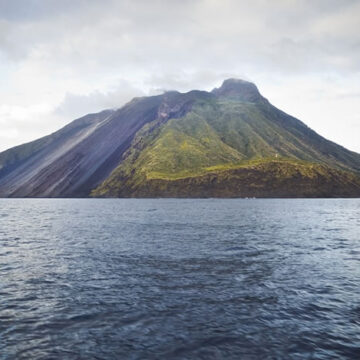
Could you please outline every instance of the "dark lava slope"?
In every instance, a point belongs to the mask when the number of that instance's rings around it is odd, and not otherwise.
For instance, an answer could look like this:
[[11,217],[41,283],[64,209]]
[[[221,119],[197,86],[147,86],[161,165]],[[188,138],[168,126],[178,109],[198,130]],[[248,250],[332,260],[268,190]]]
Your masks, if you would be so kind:
[[118,110],[106,110],[96,114],[90,114],[74,121],[60,130],[50,135],[35,141],[15,147],[0,153],[0,197],[81,197],[85,196],[111,173],[121,161],[122,155],[129,146],[136,132],[149,122],[156,120],[165,121],[170,117],[181,116],[191,104],[191,97],[186,94],[179,94],[174,100],[174,94],[170,93],[165,95],[141,98],[136,98]]

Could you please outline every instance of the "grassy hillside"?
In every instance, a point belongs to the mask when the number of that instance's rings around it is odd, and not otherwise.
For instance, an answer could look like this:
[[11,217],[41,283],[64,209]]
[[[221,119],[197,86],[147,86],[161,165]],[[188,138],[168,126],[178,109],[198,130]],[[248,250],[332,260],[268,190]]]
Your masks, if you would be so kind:
[[[107,180],[92,192],[92,196],[185,196],[190,193],[194,195],[192,187],[197,188],[197,196],[249,196],[271,196],[272,190],[289,181],[303,182],[303,195],[314,196],[310,188],[320,190],[316,184],[330,183],[333,179],[338,186],[355,188],[360,186],[356,175],[342,170],[349,169],[347,165],[318,150],[304,135],[296,136],[302,130],[282,126],[269,115],[267,102],[259,103],[244,102],[232,99],[207,99],[196,103],[184,117],[170,120],[152,132],[151,127],[142,130],[138,133],[120,165],[113,172]],[[303,124],[303,131],[307,132],[308,128]],[[249,181],[248,176],[257,178]],[[219,181],[225,183],[219,187]],[[288,183],[285,188],[290,189]],[[341,191],[335,192],[340,195]]]
[[353,173],[334,169],[323,165],[289,160],[275,160],[265,159],[251,162],[241,165],[217,166],[209,168],[200,175],[172,179],[162,178],[143,178],[135,184],[130,178],[123,181],[106,182],[94,192],[92,196],[115,197],[189,197],[189,193],[193,197],[360,197],[360,178]]

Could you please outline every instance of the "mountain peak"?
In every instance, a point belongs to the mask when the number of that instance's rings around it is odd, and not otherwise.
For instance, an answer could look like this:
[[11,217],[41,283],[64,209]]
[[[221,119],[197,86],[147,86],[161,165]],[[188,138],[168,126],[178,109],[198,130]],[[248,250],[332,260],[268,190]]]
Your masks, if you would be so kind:
[[212,90],[212,93],[220,97],[233,97],[243,101],[255,102],[263,99],[258,89],[254,83],[239,79],[232,78],[224,80],[220,88],[216,88]]

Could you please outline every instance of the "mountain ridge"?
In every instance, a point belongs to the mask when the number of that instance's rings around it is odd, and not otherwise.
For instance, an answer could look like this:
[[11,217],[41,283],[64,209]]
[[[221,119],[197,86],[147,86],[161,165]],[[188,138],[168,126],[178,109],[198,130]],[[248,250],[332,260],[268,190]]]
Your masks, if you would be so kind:
[[[266,197],[279,196],[360,196],[360,155],[323,138],[299,120],[278,109],[262,96],[255,84],[243,80],[226,79],[221,86],[209,92],[194,90],[184,93],[172,91],[156,96],[135,98],[117,110],[105,110],[96,114],[90,114],[74,121],[58,131],[45,137],[0,153],[0,197],[76,197],[99,196],[141,197],[164,196],[198,197],[221,196],[229,197],[262,196]],[[280,173],[287,182],[282,191],[278,173],[272,171],[272,167],[281,169]],[[295,191],[302,184],[317,191]],[[287,177],[295,168],[300,177]],[[254,173],[254,161],[259,163]],[[153,187],[156,181],[163,186]],[[333,190],[332,181],[339,189]],[[249,181],[252,177],[258,181],[253,183]],[[192,185],[197,177],[198,186]],[[265,186],[261,178],[268,179]],[[267,178],[269,174],[273,174],[272,180]],[[223,177],[225,168],[227,180]],[[318,187],[322,183],[323,189]]]

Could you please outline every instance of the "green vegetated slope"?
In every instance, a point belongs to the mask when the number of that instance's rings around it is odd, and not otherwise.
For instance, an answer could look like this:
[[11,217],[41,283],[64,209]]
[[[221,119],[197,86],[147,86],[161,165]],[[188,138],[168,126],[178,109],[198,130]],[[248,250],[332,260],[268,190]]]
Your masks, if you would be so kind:
[[287,115],[274,107],[262,97],[259,101],[242,101],[235,97],[215,97],[197,101],[184,117],[169,120],[160,126],[156,124],[148,124],[137,133],[129,149],[124,155],[122,162],[103,183],[92,192],[92,196],[117,197],[227,197],[247,196],[266,197],[360,196],[360,181],[353,164],[351,151],[341,157],[343,148],[322,138],[298,120]]

